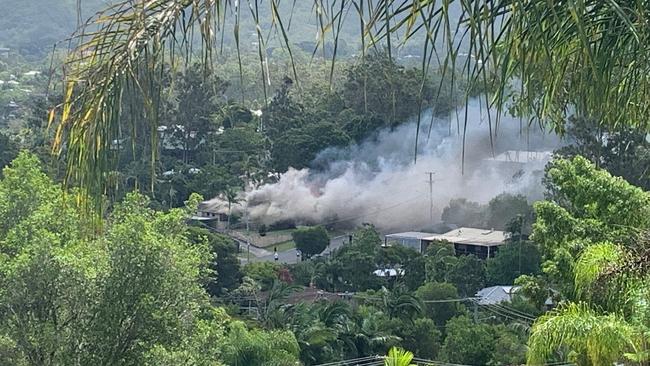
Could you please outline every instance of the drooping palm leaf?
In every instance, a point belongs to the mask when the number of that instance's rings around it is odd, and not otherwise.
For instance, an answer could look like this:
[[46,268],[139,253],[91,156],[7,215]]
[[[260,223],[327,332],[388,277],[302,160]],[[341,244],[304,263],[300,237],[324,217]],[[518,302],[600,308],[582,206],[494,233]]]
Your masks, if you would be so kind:
[[612,364],[616,361],[623,360],[624,353],[634,353],[641,348],[640,345],[642,341],[638,330],[616,315],[600,315],[585,304],[570,304],[541,317],[534,324],[529,339],[528,364],[535,365],[543,364],[559,351],[569,351],[589,360],[590,364],[597,365]]

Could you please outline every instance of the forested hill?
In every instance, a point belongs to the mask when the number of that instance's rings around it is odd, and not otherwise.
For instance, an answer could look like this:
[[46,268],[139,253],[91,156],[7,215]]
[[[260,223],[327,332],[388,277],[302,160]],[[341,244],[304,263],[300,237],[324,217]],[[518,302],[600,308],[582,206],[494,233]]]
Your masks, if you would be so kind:
[[[15,50],[28,59],[37,59],[47,54],[56,42],[66,39],[78,26],[77,0],[0,0],[0,7],[3,11],[3,15],[0,19],[0,47],[7,47]],[[280,12],[288,17],[286,26],[291,34],[291,40],[297,44],[312,43],[316,40],[316,35],[318,28],[316,19],[313,13],[311,1],[299,1],[295,2],[281,2]],[[245,48],[255,41],[257,37],[254,24],[247,5],[242,11],[241,24],[241,34],[242,44]],[[116,0],[81,0],[81,20],[85,21],[98,11],[110,5],[119,2]],[[348,43],[359,38],[359,28],[357,16],[348,15],[343,25],[342,40]],[[260,21],[263,30],[269,29],[272,21],[270,1],[262,1],[259,5]],[[224,41],[233,42],[233,24],[227,24],[233,21],[234,17],[228,17],[225,29],[229,29],[224,35]],[[293,11],[293,17],[301,22],[293,21],[289,24],[288,19]],[[232,12],[233,8],[228,8],[227,12]]]
[[[72,33],[77,27],[77,0],[0,0],[0,8],[2,12],[0,19],[0,47],[6,47],[16,50],[23,56],[29,59],[39,58],[51,51],[52,47],[56,42],[64,39]],[[111,0],[82,0],[82,19],[87,18],[99,9],[108,4]]]
[[[3,12],[0,22],[0,47],[7,47],[16,51],[28,60],[38,60],[51,51],[54,44],[65,39],[77,28],[79,20],[77,9],[77,0],[0,0],[0,8]],[[314,14],[313,1],[286,1],[280,3],[279,10],[291,42],[306,51],[311,52],[316,44],[319,30],[318,21]],[[360,30],[358,14],[348,11],[343,18],[340,30],[338,56],[344,57],[357,51],[360,45]],[[278,46],[283,37],[275,31],[269,33],[273,23],[270,1],[259,1],[259,12],[260,24],[268,46],[273,47]],[[253,19],[248,8],[242,8],[240,32],[241,47],[257,52],[257,34]],[[85,21],[98,11],[121,0],[81,0],[81,20]],[[234,16],[226,18],[225,30],[223,41],[227,44],[234,44]],[[420,42],[414,40],[400,50],[406,54],[421,52]],[[331,51],[333,40],[333,34],[330,30],[325,37],[325,52]],[[225,11],[231,14],[234,10],[231,4]],[[335,13],[338,9],[328,9],[328,13]],[[422,35],[418,34],[414,37],[421,40]]]

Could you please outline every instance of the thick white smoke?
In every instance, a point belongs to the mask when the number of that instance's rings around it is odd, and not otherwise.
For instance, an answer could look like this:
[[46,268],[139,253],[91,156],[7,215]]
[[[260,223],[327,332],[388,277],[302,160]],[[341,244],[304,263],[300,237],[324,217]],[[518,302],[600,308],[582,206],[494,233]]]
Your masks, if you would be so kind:
[[[531,200],[541,197],[542,189],[540,179],[544,161],[526,162],[530,154],[509,153],[509,158],[520,162],[504,162],[492,158],[506,151],[550,151],[559,144],[556,137],[530,130],[517,119],[502,117],[491,148],[487,111],[476,101],[468,106],[468,122],[465,145],[465,165],[463,173],[462,160],[463,141],[462,136],[465,108],[460,109],[448,119],[435,119],[429,134],[430,114],[423,115],[416,163],[414,157],[416,122],[412,121],[396,128],[381,130],[377,136],[362,143],[344,148],[330,148],[320,153],[313,163],[312,169],[290,170],[281,175],[277,183],[267,184],[245,194],[239,209],[244,210],[252,222],[270,224],[285,220],[308,223],[352,225],[368,221],[385,230],[420,230],[429,228],[439,220],[443,208],[454,198],[464,198],[483,203],[503,192],[526,194]],[[427,172],[433,172],[433,223],[430,218],[430,196]]]

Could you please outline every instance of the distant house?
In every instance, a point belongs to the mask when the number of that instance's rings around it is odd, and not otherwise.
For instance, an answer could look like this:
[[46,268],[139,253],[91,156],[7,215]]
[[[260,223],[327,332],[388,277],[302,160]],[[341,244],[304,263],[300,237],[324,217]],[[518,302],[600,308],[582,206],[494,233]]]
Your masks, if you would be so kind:
[[200,221],[205,221],[228,222],[228,215],[222,212],[219,212],[219,207],[216,208],[212,205],[207,204],[206,202],[201,202],[198,207],[195,215],[191,217],[191,220]]
[[506,233],[502,231],[462,227],[443,234],[438,234],[423,238],[423,245],[431,243],[435,241],[444,241],[454,244],[455,255],[467,255],[472,254],[482,259],[494,257],[500,246],[503,245],[507,237]]
[[388,278],[394,278],[399,276],[403,276],[405,272],[404,269],[400,268],[385,268],[381,269],[378,269],[373,272],[373,274],[379,277]]
[[408,247],[417,251],[421,253],[426,250],[426,241],[424,241],[425,238],[430,237],[435,234],[423,232],[404,232],[400,233],[390,234],[385,235],[384,245],[388,245],[391,243],[397,243],[403,246]]
[[[516,293],[521,289],[521,286],[503,285],[499,285],[495,286],[487,287],[478,291],[475,296],[479,305],[493,305],[505,302],[512,302]],[[553,296],[549,296],[545,301],[543,305],[546,310],[552,309],[557,304],[553,297],[558,293],[552,289],[551,291]]]
[[480,290],[476,293],[477,301],[479,305],[491,305],[498,304],[504,302],[511,302],[515,293],[520,290],[520,286],[491,286]]
[[[191,131],[186,135],[185,126],[177,124],[176,125],[166,126],[162,125],[157,128],[160,144],[163,149],[169,152],[178,152],[183,151],[187,148],[189,150],[196,150],[198,146],[205,142],[202,140],[196,141],[198,135],[197,131]],[[185,140],[187,137],[191,142]],[[186,142],[188,142],[188,146],[186,146]]]
[[512,150],[508,150],[494,157],[484,159],[487,161],[491,161],[503,163],[530,164],[544,164],[549,161],[552,157],[552,151],[534,151]]
[[503,245],[507,237],[505,232],[501,231],[462,227],[442,234],[437,234],[422,232],[405,232],[385,235],[385,245],[392,243],[396,243],[413,249],[423,254],[429,245],[435,241],[442,241],[454,244],[455,255],[466,255],[473,254],[480,258],[485,259],[495,256],[499,246]]
[[10,48],[0,47],[0,58],[9,58],[9,55],[11,50]]
[[115,151],[118,150],[124,150],[126,146],[125,145],[125,139],[115,139],[111,141],[110,149]]

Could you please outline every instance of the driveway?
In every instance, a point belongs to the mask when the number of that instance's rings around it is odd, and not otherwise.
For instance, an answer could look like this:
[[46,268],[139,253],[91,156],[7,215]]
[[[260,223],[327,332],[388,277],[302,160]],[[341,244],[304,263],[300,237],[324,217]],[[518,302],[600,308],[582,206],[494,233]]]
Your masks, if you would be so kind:
[[[257,248],[251,245],[250,248],[250,256],[251,262],[268,261],[275,261],[274,254],[273,252],[266,249]],[[326,249],[319,255],[323,256],[327,256],[331,254],[331,252],[348,242],[349,238],[348,235],[342,235],[330,239],[330,243]],[[294,249],[278,252],[278,262],[285,264],[292,264],[296,263],[300,260],[300,256],[296,256],[298,250]],[[240,246],[243,253],[247,253],[247,244],[240,242]],[[240,257],[243,265],[248,262],[247,258]]]

